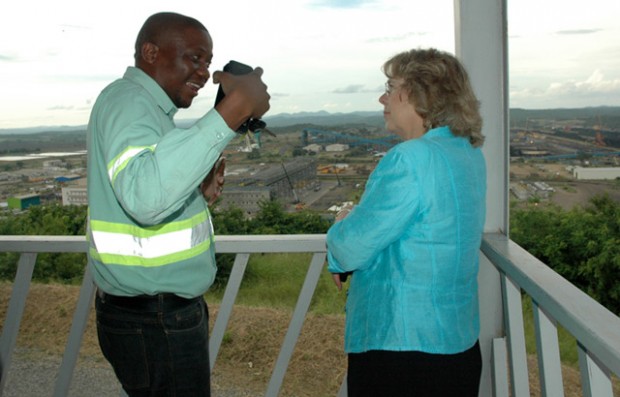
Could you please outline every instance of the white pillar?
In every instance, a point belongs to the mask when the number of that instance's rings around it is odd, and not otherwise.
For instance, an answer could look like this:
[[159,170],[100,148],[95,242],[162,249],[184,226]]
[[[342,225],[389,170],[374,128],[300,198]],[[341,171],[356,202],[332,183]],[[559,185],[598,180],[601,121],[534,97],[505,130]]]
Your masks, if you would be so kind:
[[[486,138],[483,148],[487,164],[487,206],[485,232],[508,232],[509,155],[507,49],[506,0],[454,0],[455,20],[456,54],[466,68],[477,96],[481,102],[481,113],[483,120],[483,132]],[[498,273],[489,261],[481,254],[479,281],[480,289],[481,331],[480,340],[483,358],[483,372],[481,382],[480,396],[492,396],[492,344],[494,338],[503,337],[503,321],[501,285]]]

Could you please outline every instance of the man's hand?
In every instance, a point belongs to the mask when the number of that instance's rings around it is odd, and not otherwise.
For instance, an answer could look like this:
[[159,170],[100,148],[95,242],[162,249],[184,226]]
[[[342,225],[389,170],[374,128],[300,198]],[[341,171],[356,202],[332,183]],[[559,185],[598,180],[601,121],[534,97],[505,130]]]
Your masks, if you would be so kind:
[[222,86],[225,96],[217,105],[216,109],[231,129],[235,130],[249,118],[259,119],[270,109],[270,96],[267,92],[267,86],[262,80],[263,69],[257,66],[252,73],[241,75],[235,75],[220,71],[213,72],[213,82]]
[[221,156],[220,157],[200,185],[200,189],[208,205],[212,205],[222,193],[225,180],[224,176],[225,172],[225,157]]

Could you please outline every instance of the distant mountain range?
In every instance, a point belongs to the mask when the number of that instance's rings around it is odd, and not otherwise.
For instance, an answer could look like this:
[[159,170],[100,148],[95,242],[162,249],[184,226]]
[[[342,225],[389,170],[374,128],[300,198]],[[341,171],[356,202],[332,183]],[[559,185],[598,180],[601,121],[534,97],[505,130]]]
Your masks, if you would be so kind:
[[[384,126],[384,121],[382,111],[362,111],[347,113],[331,113],[324,111],[314,112],[284,113],[265,117],[264,120],[269,127],[282,127],[298,125],[336,126],[346,124],[361,124],[373,126]],[[593,107],[569,109],[565,108],[533,110],[523,109],[510,109],[510,116],[511,125],[522,124],[528,119],[572,120],[579,119],[602,123],[612,128],[620,128],[620,107],[602,106],[604,107]],[[0,129],[0,134],[31,134],[45,132],[69,132],[86,130],[86,125],[79,126],[46,126],[12,129]],[[191,125],[196,120],[178,120],[177,125],[184,127]]]
[[265,117],[264,120],[268,126],[275,127],[282,127],[300,124],[310,124],[323,126],[349,124],[364,124],[374,126],[384,126],[384,120],[382,111],[362,111],[347,113],[330,113],[323,110],[318,112],[284,113],[272,116]]
[[0,129],[0,135],[30,134],[34,134],[46,132],[65,132],[86,131],[86,125],[82,125],[80,126],[40,126],[34,127],[18,128]]

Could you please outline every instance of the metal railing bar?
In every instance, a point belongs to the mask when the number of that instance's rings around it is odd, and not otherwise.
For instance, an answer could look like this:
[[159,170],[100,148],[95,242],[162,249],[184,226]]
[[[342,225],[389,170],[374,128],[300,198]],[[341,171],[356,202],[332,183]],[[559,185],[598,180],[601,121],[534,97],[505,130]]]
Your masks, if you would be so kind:
[[549,313],[553,313],[554,317],[558,323],[586,347],[589,354],[597,357],[600,362],[604,362],[613,373],[620,376],[620,318],[573,285],[542,262],[502,234],[498,233],[489,233],[484,236],[481,249],[490,261],[502,272],[507,274],[534,300]]
[[226,235],[222,236],[216,236],[215,240],[217,253],[278,253],[285,252],[289,253],[326,252],[325,234],[300,234],[298,235],[268,235],[230,236]]
[[546,311],[533,301],[533,311],[536,339],[539,375],[542,397],[564,397],[564,392],[561,365],[561,361],[556,322]]
[[589,354],[585,346],[578,342],[577,344],[583,396],[586,397],[613,397],[613,389],[609,370],[597,361],[596,358]]
[[17,235],[0,235],[0,252],[10,252],[23,253],[27,252],[38,253],[86,253],[88,249],[88,245],[85,236],[63,236]]
[[[515,379],[521,379],[523,371],[527,377],[527,364],[525,349],[521,292],[527,293],[534,300],[534,318],[537,335],[538,355],[543,395],[558,395],[556,385],[561,385],[561,366],[557,341],[557,323],[561,325],[577,339],[583,390],[586,397],[613,397],[611,374],[620,375],[620,319],[509,239],[501,233],[486,233],[480,250],[500,272],[506,324],[507,339],[493,340],[494,390],[497,397],[505,397],[500,392],[505,386],[507,390],[508,375],[500,380],[497,375],[499,369],[507,373],[506,359],[510,360],[512,380],[513,396],[529,395],[529,379],[525,389],[520,385],[515,390]],[[216,239],[216,253],[237,253],[230,282],[241,284],[250,253],[310,252],[314,253],[265,396],[275,397],[280,390],[324,263],[326,254],[325,235],[253,235],[249,236],[221,236]],[[8,374],[37,256],[40,252],[86,252],[88,246],[84,236],[0,236],[0,252],[14,252],[21,253],[0,341],[0,397]],[[60,389],[69,386],[80,346],[79,324],[72,324],[54,395],[61,395]],[[212,336],[217,340],[217,346],[210,353],[210,361],[215,362],[229,318],[218,318],[224,313],[232,314],[225,305],[233,305],[239,286],[227,285],[225,295],[233,298],[220,308]],[[84,319],[78,312],[84,309],[82,304],[91,310],[93,294],[82,298],[88,292],[83,283],[74,318]],[[339,391],[339,397],[346,395],[346,377]],[[500,345],[504,346],[503,360]]]
[[25,307],[28,293],[37,256],[37,253],[22,253],[19,258],[18,265],[10,300],[0,339],[0,397],[2,396],[8,373],[10,368],[12,357]]
[[[326,252],[325,234],[295,234],[293,235],[224,235],[215,237],[216,253],[260,253],[283,252]],[[39,253],[46,252],[87,252],[88,246],[85,236],[46,236],[0,235],[0,252],[14,252],[18,253],[31,252]],[[239,251],[239,246],[243,246],[243,251]],[[285,251],[281,248],[286,245]]]
[[340,388],[338,392],[337,397],[346,397],[348,396],[347,377],[345,372],[345,376],[341,384]]
[[508,375],[507,366],[507,357],[506,338],[494,338],[492,342],[492,361],[493,397],[509,397]]
[[500,276],[504,298],[504,302],[505,328],[507,332],[507,343],[509,354],[509,360],[511,364],[511,384],[513,396],[530,396],[526,348],[525,343],[524,325],[521,295],[520,287],[516,284],[508,277],[503,272]]
[[219,351],[236,299],[250,256],[249,254],[237,254],[226,287],[224,295],[221,301],[218,313],[209,341],[209,349],[210,365],[211,371],[213,371]]
[[268,397],[277,397],[283,381],[292,354],[297,341],[318,282],[326,259],[326,253],[314,253],[309,267],[290,323],[286,334],[269,383],[265,396]]
[[579,369],[581,373],[581,386],[584,397],[613,397],[614,394],[611,379],[611,374],[608,368],[604,365],[594,356],[588,351],[586,347],[579,342],[577,342],[577,350],[579,354]]
[[69,393],[69,389],[83,338],[88,322],[89,313],[91,312],[96,289],[89,266],[86,267],[81,287],[68,338],[67,343],[56,381],[53,396],[58,397],[66,397]]

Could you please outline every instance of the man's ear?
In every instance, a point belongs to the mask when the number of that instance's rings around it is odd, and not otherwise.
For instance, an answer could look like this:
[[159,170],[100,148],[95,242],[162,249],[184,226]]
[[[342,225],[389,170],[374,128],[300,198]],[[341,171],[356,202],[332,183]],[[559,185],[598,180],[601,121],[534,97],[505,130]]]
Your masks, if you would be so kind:
[[141,50],[141,56],[144,61],[150,64],[154,63],[157,57],[157,55],[159,51],[159,47],[153,43],[149,42],[146,42],[142,45]]

